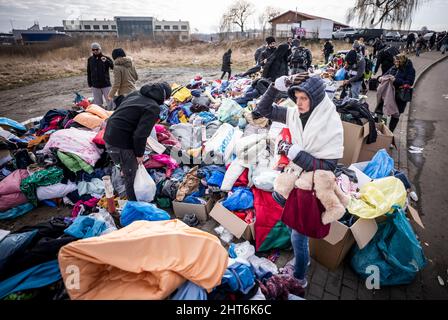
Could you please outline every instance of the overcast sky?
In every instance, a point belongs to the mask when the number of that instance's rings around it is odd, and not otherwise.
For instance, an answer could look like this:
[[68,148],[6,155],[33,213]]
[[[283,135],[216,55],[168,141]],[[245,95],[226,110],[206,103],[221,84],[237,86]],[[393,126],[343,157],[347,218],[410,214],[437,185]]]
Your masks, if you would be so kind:
[[[5,0],[0,0],[0,32],[6,32],[11,30],[11,24],[17,29],[30,27],[34,21],[39,21],[40,26],[61,26],[63,18],[69,20],[79,18],[83,19],[104,18],[113,19],[114,16],[126,15],[135,16],[153,16],[161,20],[186,20],[190,22],[192,32],[217,32],[220,18],[222,14],[232,1],[226,0],[217,1],[205,0],[149,0],[145,1],[131,0],[112,0],[106,1],[98,0],[94,1],[88,0],[67,1],[63,0],[56,2],[52,0],[20,0],[13,2]],[[345,23],[347,10],[354,5],[355,0],[251,0],[257,6],[257,13],[248,21],[249,28],[257,27],[257,17],[266,6],[273,6],[283,11],[296,9],[301,12],[317,15]],[[448,29],[448,0],[427,0],[415,14],[412,20],[412,29],[419,29],[424,26],[437,31]]]

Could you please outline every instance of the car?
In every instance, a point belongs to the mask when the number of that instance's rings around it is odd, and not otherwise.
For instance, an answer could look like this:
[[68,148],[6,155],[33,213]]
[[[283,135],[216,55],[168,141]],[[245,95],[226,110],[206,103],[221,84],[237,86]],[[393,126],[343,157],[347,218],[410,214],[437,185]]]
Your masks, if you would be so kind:
[[353,28],[342,28],[338,30],[333,32],[332,34],[332,38],[337,40],[344,39],[347,34],[354,34],[357,30]]
[[391,31],[386,33],[385,38],[386,41],[399,41],[401,40],[401,36],[399,32],[397,31]]
[[[401,41],[406,42],[407,40],[408,34],[406,34],[401,37]],[[414,35],[416,40],[418,38],[418,34],[414,32],[412,32]]]
[[347,34],[344,38],[345,42],[350,43],[360,39],[361,38],[363,38],[365,43],[366,43],[371,46],[374,44],[376,38],[380,38],[384,33],[384,29],[361,29],[359,30],[353,34]]
[[425,41],[429,41],[431,37],[434,33],[435,32],[429,32],[425,34],[424,33],[423,37]]

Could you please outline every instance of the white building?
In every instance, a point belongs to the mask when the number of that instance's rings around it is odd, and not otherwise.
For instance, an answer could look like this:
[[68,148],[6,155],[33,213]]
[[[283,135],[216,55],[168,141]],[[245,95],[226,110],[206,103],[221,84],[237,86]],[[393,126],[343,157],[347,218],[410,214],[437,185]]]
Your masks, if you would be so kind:
[[117,37],[117,25],[115,20],[96,20],[98,19],[90,20],[80,20],[63,20],[64,31],[68,34],[75,37],[83,36],[106,37]]

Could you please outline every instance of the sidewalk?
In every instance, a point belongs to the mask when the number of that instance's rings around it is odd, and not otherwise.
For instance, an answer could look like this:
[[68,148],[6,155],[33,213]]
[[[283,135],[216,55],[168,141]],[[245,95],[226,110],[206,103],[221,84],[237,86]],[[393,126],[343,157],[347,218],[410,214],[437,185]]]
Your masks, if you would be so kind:
[[[384,287],[379,290],[368,290],[365,285],[364,281],[359,278],[352,270],[349,265],[349,259],[346,258],[345,264],[335,271],[331,272],[313,260],[308,277],[310,284],[307,290],[305,298],[310,300],[390,300],[423,299],[423,287],[421,274],[418,275],[416,279],[412,284],[405,286]],[[407,107],[405,114],[401,115],[399,124],[395,132],[396,143],[398,151],[394,150],[393,156],[397,166],[407,174],[407,126],[411,105]],[[432,52],[421,53],[420,57],[410,56],[416,70],[416,80],[418,83],[418,78],[435,63],[447,56],[441,56],[441,52]],[[376,106],[376,91],[369,91],[367,101],[372,109]]]

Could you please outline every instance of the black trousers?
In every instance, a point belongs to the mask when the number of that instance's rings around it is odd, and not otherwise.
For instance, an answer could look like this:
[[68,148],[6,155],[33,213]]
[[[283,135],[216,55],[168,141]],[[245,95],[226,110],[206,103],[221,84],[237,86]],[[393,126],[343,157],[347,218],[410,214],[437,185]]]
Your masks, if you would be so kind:
[[222,74],[221,78],[222,80],[227,72],[228,74],[228,80],[230,80],[231,75],[231,71],[229,72],[224,71]]

